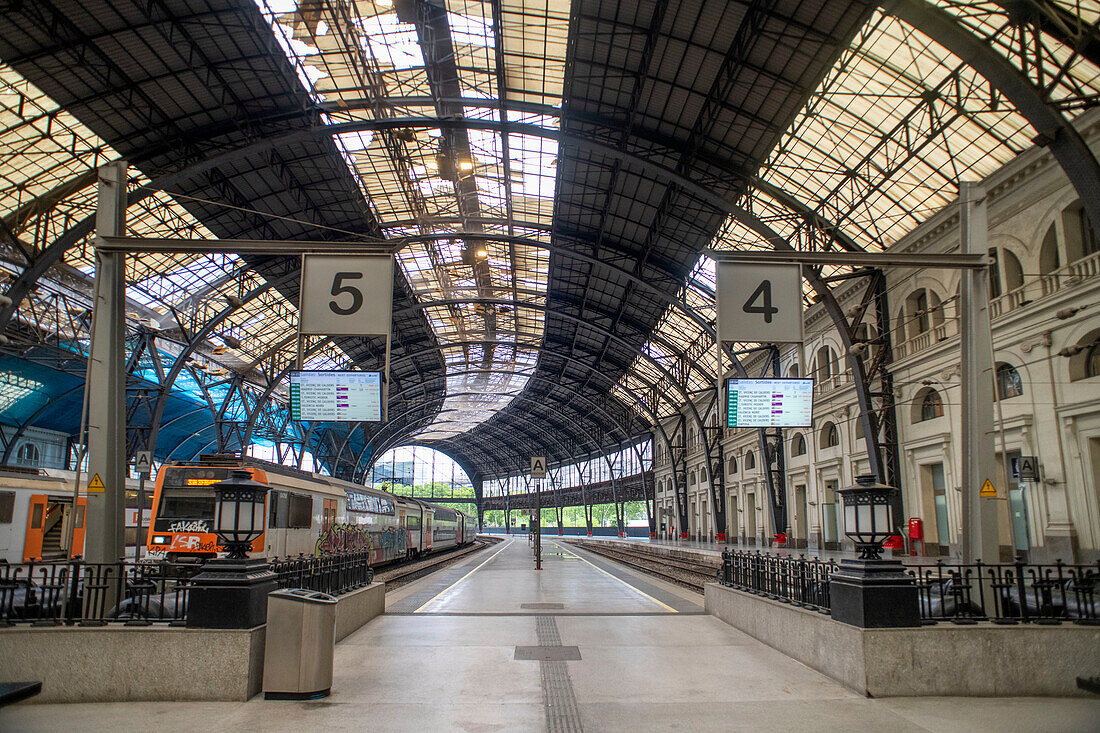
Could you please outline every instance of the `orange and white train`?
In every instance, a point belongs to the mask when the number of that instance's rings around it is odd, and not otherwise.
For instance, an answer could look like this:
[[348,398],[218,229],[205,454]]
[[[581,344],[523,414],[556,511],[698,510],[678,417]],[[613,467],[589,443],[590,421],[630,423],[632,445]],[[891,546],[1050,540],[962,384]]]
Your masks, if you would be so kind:
[[153,500],[153,517],[147,539],[146,557],[174,562],[198,561],[223,551],[212,531],[215,504],[213,485],[229,477],[234,469],[247,469],[253,479],[270,487],[266,498],[264,531],[253,543],[250,557],[280,557],[369,550],[372,564],[379,565],[466,544],[475,540],[477,522],[461,511],[408,497],[404,497],[327,476],[306,472],[255,459],[230,456],[206,456],[197,462],[165,464],[158,473]]
[[[229,456],[205,456],[197,462],[163,464],[154,483],[146,485],[145,508],[141,526],[148,529],[141,538],[146,559],[195,563],[223,552],[211,530],[214,517],[214,483],[229,477],[233,469],[248,469],[253,479],[268,485],[263,534],[254,542],[251,557],[279,557],[370,550],[373,564],[378,565],[470,543],[476,535],[476,521],[462,511],[259,460]],[[86,527],[86,493],[82,490],[74,502],[72,487],[76,476],[70,471],[0,467],[0,562],[54,561],[83,555],[85,531],[95,531]],[[139,479],[126,479],[125,541],[131,552],[138,539]],[[67,546],[71,524],[72,546]]]

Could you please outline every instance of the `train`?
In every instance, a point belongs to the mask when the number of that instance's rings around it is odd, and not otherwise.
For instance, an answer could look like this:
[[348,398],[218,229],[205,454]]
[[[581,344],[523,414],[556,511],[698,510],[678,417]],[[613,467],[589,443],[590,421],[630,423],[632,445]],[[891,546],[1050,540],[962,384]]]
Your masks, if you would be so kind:
[[[252,479],[268,485],[263,533],[253,543],[250,556],[264,558],[325,554],[352,551],[368,551],[375,566],[424,555],[473,542],[477,531],[476,520],[455,509],[252,458],[218,454],[201,456],[198,461],[166,463],[158,471],[155,482],[145,484],[142,526],[144,536],[139,538],[138,515],[142,486],[137,478],[125,480],[125,541],[129,558],[140,539],[142,560],[197,564],[224,551],[211,531],[214,517],[214,485],[236,469],[248,470]],[[83,490],[73,503],[74,471],[0,466],[0,563],[64,560],[84,554],[86,494]],[[72,524],[72,547],[65,547]]]
[[[82,489],[74,502],[73,487],[77,475],[73,471],[0,465],[0,563],[16,563],[37,560],[54,561],[81,556],[84,551],[86,491]],[[141,487],[139,479],[127,479],[125,487],[125,543],[132,548],[138,541],[138,507]],[[145,499],[144,522],[146,527],[151,517],[152,484],[149,484]],[[67,546],[71,525],[72,547]],[[81,482],[85,486],[89,476],[83,475]]]
[[211,529],[214,519],[214,484],[229,478],[234,470],[246,469],[253,480],[270,486],[265,501],[264,532],[253,541],[249,557],[265,558],[361,551],[369,551],[372,565],[384,565],[472,543],[477,533],[476,521],[464,512],[440,505],[253,458],[214,454],[201,456],[198,461],[167,463],[159,469],[153,496],[153,519],[147,536],[146,557],[151,560],[163,559],[173,563],[201,561],[223,551]]

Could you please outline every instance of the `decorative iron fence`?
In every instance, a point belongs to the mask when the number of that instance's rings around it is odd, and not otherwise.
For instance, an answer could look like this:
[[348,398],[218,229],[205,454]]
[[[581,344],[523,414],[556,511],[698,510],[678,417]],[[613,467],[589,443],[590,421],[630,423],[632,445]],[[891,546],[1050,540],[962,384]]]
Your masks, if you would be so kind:
[[756,552],[745,552],[726,549],[723,553],[723,563],[718,572],[718,580],[723,585],[798,606],[829,614],[830,607],[829,583],[833,572],[840,567],[834,562],[800,556],[796,558],[779,556]]
[[277,576],[277,582],[280,588],[300,588],[337,595],[343,594],[371,584],[374,578],[374,570],[370,564],[370,551],[353,552],[318,556],[299,556],[273,560],[270,565],[271,569]]
[[79,559],[66,562],[35,562],[0,565],[0,626],[27,623],[38,626],[69,625],[95,626],[122,621],[128,625],[148,625],[154,622],[185,625],[191,571],[163,563],[89,563]]
[[919,593],[920,613],[923,622],[929,624],[945,621],[962,624],[988,620],[994,623],[1007,624],[1023,623],[1056,624],[1067,620],[1079,624],[1100,625],[1100,561],[1094,565],[1042,564],[1015,563],[1011,564],[947,563],[941,561],[933,565],[908,568],[908,573],[915,578]]
[[[187,564],[117,562],[113,563],[90,563],[76,559],[66,562],[36,562],[0,565],[0,626],[27,624],[42,626],[65,625],[96,626],[112,623],[139,626],[161,623],[185,627],[191,578],[201,570],[201,565]],[[302,556],[271,560],[270,565],[280,588],[302,588],[339,595],[370,584],[375,578],[368,551],[317,556]]]

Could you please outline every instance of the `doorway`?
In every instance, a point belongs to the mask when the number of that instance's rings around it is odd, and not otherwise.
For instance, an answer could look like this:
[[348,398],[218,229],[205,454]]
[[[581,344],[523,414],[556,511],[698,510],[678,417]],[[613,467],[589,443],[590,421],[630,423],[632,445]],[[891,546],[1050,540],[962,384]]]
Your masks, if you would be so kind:
[[840,550],[840,539],[843,534],[841,523],[842,515],[837,506],[837,498],[838,480],[830,479],[824,482],[824,501],[822,505],[822,526],[825,549],[830,550]]
[[730,494],[728,502],[727,522],[728,526],[727,538],[729,542],[736,542],[738,538],[740,521],[739,518],[739,503],[737,494]]
[[752,491],[746,494],[746,503],[744,516],[746,543],[750,545],[755,545],[757,532],[756,523],[756,504],[755,495]]
[[808,547],[808,522],[807,491],[805,485],[796,485],[793,506],[794,515],[791,520],[794,537],[795,541],[794,546],[800,548]]

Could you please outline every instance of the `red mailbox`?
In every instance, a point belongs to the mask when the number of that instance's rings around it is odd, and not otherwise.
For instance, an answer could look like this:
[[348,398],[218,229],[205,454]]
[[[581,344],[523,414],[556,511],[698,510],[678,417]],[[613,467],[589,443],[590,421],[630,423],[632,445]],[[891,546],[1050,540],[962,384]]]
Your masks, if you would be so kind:
[[923,520],[918,517],[911,517],[908,522],[908,535],[910,542],[910,556],[916,555],[916,546],[919,541],[920,544],[920,555],[925,556],[925,545],[923,533]]

